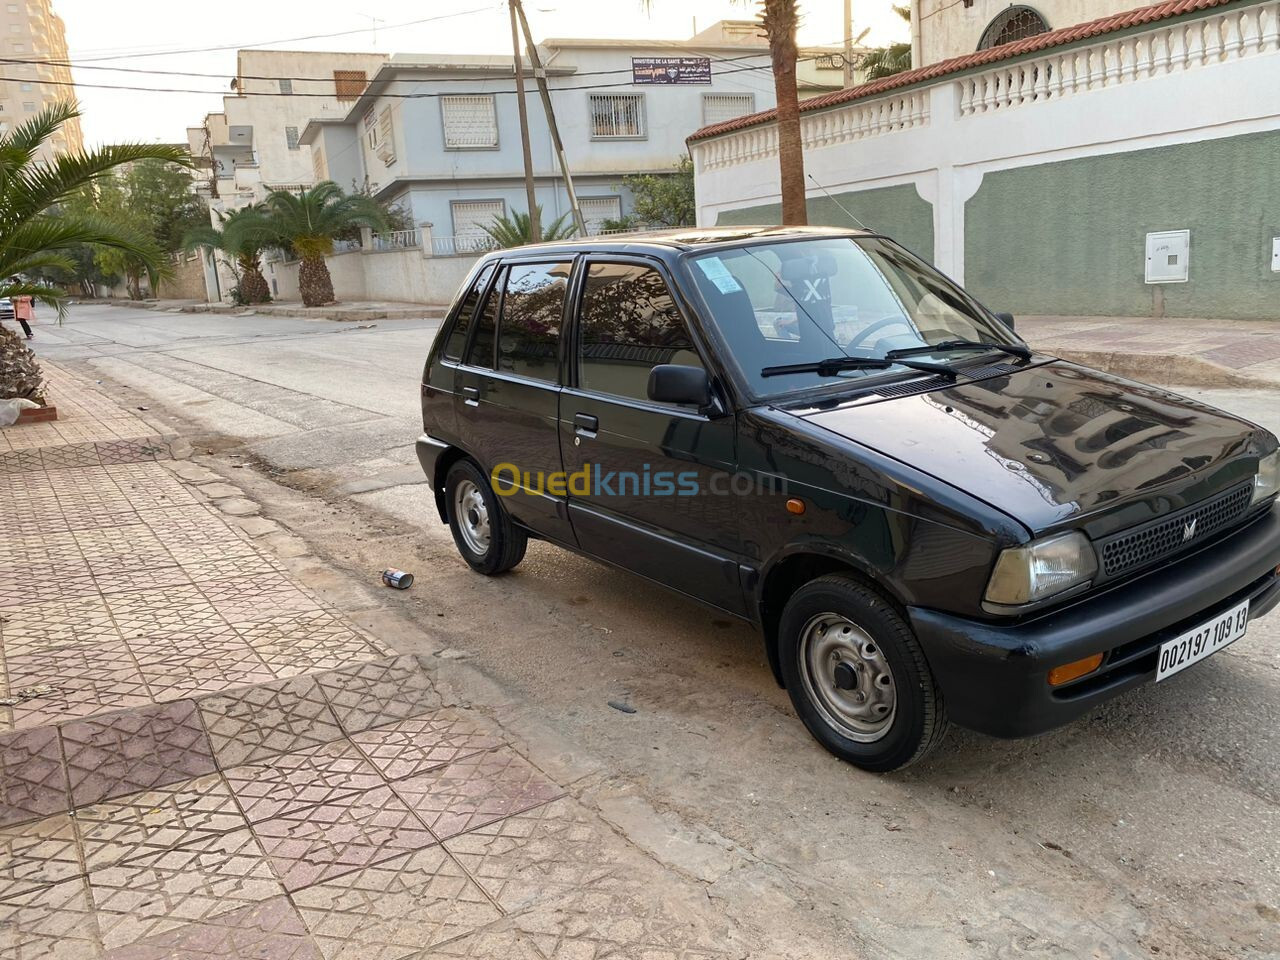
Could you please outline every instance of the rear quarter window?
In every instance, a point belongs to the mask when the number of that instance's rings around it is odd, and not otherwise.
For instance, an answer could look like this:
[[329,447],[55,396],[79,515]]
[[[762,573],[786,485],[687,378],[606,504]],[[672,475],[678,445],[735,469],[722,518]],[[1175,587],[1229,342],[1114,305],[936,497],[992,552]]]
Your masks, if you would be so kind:
[[446,341],[444,352],[446,358],[457,361],[461,358],[480,300],[494,268],[492,264],[487,266],[478,274],[465,295],[455,315],[452,328]]

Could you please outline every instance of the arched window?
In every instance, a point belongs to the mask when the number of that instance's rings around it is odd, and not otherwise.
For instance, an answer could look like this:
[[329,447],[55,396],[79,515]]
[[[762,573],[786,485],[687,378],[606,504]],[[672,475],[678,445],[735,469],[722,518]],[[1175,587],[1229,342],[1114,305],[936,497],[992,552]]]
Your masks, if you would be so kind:
[[1023,5],[1017,5],[1009,7],[996,16],[986,28],[978,46],[979,51],[1013,42],[1048,31],[1049,27],[1042,15],[1030,7]]

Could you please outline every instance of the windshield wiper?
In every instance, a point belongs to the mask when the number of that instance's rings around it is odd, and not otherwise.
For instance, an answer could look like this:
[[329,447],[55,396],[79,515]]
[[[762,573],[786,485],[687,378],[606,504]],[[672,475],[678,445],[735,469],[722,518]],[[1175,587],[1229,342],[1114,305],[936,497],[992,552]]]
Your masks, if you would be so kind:
[[976,351],[999,351],[1026,360],[1031,359],[1031,349],[1022,344],[1003,344],[971,340],[954,339],[917,347],[901,348],[888,351],[885,355],[886,359],[895,360],[899,358],[936,352],[961,350]]
[[768,377],[806,373],[816,373],[821,377],[834,376],[844,370],[867,369],[886,369],[892,366],[900,366],[915,370],[948,376],[953,380],[957,379],[957,373],[949,366],[921,361],[902,360],[888,356],[884,359],[842,356],[814,362],[766,367],[760,372],[760,377]]

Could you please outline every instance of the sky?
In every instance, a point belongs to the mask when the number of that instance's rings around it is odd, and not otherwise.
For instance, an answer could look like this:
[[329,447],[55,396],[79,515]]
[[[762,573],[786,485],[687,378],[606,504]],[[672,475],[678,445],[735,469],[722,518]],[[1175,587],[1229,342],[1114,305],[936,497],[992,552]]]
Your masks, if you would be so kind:
[[[499,0],[363,0],[357,3],[320,0],[221,0],[209,4],[171,0],[54,0],[55,9],[65,22],[87,145],[120,141],[184,142],[186,127],[198,125],[206,113],[218,111],[235,71],[235,50],[241,47],[393,53],[481,53],[510,52],[510,33],[505,4]],[[754,0],[652,0],[648,14],[641,0],[523,0],[534,37],[637,37],[681,40],[721,19],[753,18],[759,6]],[[800,0],[802,45],[838,45],[842,38],[843,0]],[[891,0],[854,0],[854,36],[869,28],[864,44],[877,45],[906,38],[906,24],[891,11]],[[149,92],[96,89],[89,85],[177,88],[204,92]],[[191,76],[123,72],[121,68],[213,75]],[[404,24],[436,17],[430,23]]]

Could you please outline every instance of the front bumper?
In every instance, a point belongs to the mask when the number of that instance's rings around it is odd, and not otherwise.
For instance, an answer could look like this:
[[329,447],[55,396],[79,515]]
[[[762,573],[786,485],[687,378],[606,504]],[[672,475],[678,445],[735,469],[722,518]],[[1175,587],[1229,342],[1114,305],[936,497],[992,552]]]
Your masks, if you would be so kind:
[[[1251,622],[1280,603],[1280,507],[1275,507],[1209,546],[1136,579],[1027,620],[1008,624],[980,622],[924,608],[908,607],[909,617],[942,690],[950,718],[961,726],[1000,738],[1035,735],[1073,720],[1109,698],[1155,678],[1159,644],[1249,598]],[[1102,667],[1087,676],[1055,688],[1047,683],[1048,670],[1099,652],[1106,654]]]

